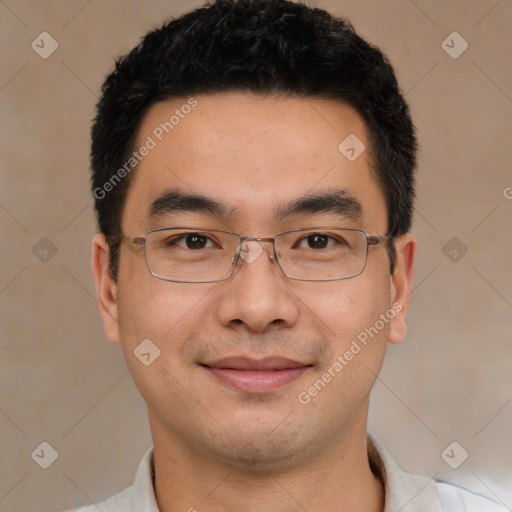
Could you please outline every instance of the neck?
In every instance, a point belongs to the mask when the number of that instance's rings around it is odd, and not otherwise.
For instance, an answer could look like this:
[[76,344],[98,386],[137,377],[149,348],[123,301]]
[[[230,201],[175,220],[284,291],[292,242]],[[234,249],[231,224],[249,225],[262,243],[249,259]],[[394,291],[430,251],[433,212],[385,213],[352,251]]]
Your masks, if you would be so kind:
[[154,454],[155,472],[155,492],[160,512],[204,512],[229,512],[240,510],[255,512],[263,509],[267,512],[294,512],[298,510],[317,510],[332,511],[349,510],[353,512],[382,512],[384,507],[384,490],[380,479],[372,473],[368,460],[366,432],[359,429],[357,434],[347,435],[333,447],[314,457],[310,456],[300,464],[281,465],[277,470],[251,470],[209,458],[170,438],[168,432],[163,436],[157,425],[153,424],[152,429],[155,450]]

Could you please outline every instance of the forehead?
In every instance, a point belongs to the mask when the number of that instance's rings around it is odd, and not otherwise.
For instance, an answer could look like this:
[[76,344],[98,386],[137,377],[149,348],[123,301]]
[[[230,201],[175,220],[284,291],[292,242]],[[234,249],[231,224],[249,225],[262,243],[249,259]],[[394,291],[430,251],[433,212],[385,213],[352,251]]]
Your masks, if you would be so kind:
[[234,92],[173,99],[160,102],[150,108],[140,125],[135,147],[140,159],[128,191],[123,214],[123,227],[130,230],[148,227],[147,220],[152,203],[167,190],[179,190],[184,193],[204,196],[226,205],[233,213],[233,222],[243,222],[255,226],[257,222],[272,222],[272,215],[278,208],[303,196],[344,189],[361,203],[364,216],[371,223],[386,219],[385,202],[370,164],[368,133],[363,119],[353,108],[338,101],[315,98],[280,97]]

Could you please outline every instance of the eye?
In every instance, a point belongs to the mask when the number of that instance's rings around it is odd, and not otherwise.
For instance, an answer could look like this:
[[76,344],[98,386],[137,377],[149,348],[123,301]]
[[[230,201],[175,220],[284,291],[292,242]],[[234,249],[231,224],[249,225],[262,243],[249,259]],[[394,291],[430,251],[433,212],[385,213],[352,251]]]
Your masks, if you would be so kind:
[[329,247],[333,245],[337,242],[333,237],[323,233],[312,233],[303,238],[298,241],[298,248],[319,249],[323,249]]
[[212,240],[207,236],[199,233],[188,233],[168,238],[165,242],[164,246],[176,246],[193,250],[195,250],[207,248],[214,247]]

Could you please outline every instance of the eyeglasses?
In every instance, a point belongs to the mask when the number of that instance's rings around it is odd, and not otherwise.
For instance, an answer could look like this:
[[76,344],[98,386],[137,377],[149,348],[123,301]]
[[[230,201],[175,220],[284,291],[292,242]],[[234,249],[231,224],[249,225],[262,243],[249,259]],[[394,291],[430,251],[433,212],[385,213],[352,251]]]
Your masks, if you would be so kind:
[[243,237],[233,232],[215,229],[191,227],[157,228],[148,232],[145,237],[123,237],[136,246],[144,246],[147,265],[150,273],[156,278],[169,281],[187,283],[211,283],[229,279],[242,259],[251,264],[263,251],[261,243],[272,243],[272,251],[269,255],[271,260],[276,261],[286,277],[296,280],[309,281],[330,281],[348,279],[359,275],[365,270],[369,245],[377,246],[391,238],[387,236],[371,236],[359,229],[337,228],[327,227],[296,229],[280,233],[271,238],[256,238],[248,236]]

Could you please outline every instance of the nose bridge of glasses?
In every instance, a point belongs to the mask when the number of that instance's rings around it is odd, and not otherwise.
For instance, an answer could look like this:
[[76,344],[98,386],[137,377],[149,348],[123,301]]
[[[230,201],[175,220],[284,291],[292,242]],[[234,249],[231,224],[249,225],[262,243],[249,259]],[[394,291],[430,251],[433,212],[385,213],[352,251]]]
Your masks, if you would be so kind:
[[269,257],[272,261],[274,258],[274,248],[273,246],[274,238],[259,238],[250,236],[246,236],[240,238],[240,243],[237,248],[237,255],[247,263],[253,263],[264,251],[264,246],[261,244],[271,244],[271,246],[268,250]]

